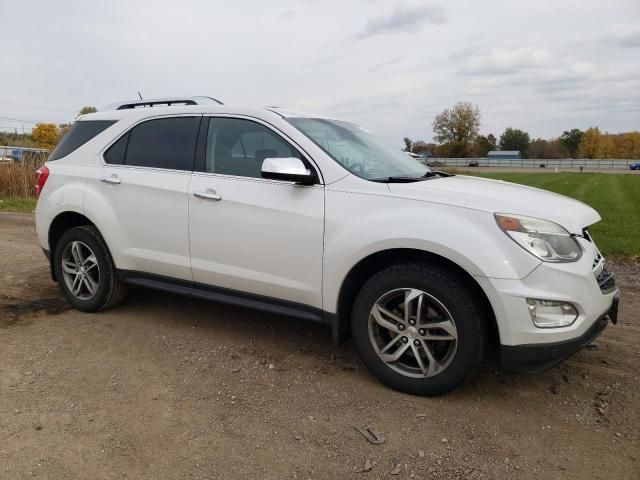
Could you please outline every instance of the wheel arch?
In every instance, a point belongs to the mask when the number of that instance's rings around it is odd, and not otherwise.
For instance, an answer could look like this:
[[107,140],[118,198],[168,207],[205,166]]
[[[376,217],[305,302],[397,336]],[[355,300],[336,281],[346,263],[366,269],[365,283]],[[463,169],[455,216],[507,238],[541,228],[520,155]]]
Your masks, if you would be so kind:
[[54,256],[57,243],[61,236],[70,229],[76,227],[90,225],[97,229],[96,225],[87,216],[75,211],[65,211],[60,213],[51,221],[48,232],[49,258],[51,275],[53,280],[56,280],[55,270],[53,267]]
[[493,308],[487,295],[475,278],[462,267],[450,259],[428,251],[410,248],[392,248],[369,254],[352,267],[345,277],[341,285],[338,296],[336,313],[332,323],[336,342],[340,343],[350,337],[350,316],[356,296],[369,278],[386,268],[399,263],[408,262],[419,262],[442,266],[455,271],[470,289],[479,301],[489,320],[489,339],[492,344],[499,344],[499,331]]

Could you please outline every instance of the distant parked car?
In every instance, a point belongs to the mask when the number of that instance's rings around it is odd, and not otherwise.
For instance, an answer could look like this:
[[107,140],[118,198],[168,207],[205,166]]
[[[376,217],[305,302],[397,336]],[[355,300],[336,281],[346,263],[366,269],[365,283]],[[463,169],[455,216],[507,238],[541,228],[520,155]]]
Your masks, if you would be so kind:
[[479,162],[476,160],[472,161],[471,160],[468,164],[469,167],[479,167]]
[[437,161],[433,161],[431,162],[427,162],[427,165],[430,167],[441,167],[445,166],[443,162]]
[[640,170],[640,162],[637,162],[629,164],[629,169],[632,170]]

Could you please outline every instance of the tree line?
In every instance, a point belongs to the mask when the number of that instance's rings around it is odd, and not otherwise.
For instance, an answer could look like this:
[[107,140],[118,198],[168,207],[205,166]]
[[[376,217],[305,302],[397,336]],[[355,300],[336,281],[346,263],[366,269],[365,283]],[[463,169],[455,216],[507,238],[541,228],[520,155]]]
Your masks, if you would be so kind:
[[633,159],[640,159],[640,131],[636,131],[613,134],[600,131],[598,127],[593,127],[583,130],[577,129],[565,130],[558,138],[546,139],[538,138],[532,139],[526,131],[509,127],[498,137],[492,134],[480,135],[481,113],[479,107],[467,102],[459,102],[451,108],[447,108],[435,117],[432,124],[435,143],[428,143],[422,140],[414,141],[408,137],[403,138],[404,150],[419,154],[429,154],[434,157],[445,158],[479,158],[486,157],[488,152],[494,150],[518,150],[523,158],[560,159],[564,158]]
[[[58,124],[50,123],[37,123],[30,133],[4,132],[0,132],[0,145],[7,145],[19,147],[31,147],[53,149],[71,127],[71,123]],[[84,106],[77,114],[82,115],[97,112],[96,108],[92,106]]]
[[[498,138],[494,134],[480,135],[481,115],[479,107],[467,102],[459,102],[452,107],[445,109],[435,117],[432,124],[435,143],[430,143],[420,140],[414,141],[407,137],[404,138],[404,150],[419,154],[427,153],[434,157],[447,158],[485,157],[490,150],[518,150],[523,158],[531,158],[560,159],[564,158],[633,159],[640,159],[640,131],[613,134],[600,131],[598,127],[589,128],[583,131],[576,128],[564,131],[558,138],[548,139],[537,138],[532,140],[528,133],[520,129],[508,127]],[[53,149],[70,128],[72,124],[37,123],[31,133],[0,132],[0,145],[7,145]],[[79,111],[78,115],[97,112],[96,107],[86,106]]]

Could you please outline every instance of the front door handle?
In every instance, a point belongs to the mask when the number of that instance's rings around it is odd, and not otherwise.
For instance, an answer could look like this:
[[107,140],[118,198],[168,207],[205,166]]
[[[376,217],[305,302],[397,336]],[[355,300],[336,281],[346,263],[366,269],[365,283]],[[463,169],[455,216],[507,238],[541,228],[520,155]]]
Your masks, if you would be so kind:
[[102,182],[110,184],[119,184],[121,183],[121,179],[118,177],[114,175],[107,177],[103,177],[101,178],[101,182]]
[[193,195],[198,198],[209,200],[218,201],[222,200],[222,196],[218,194],[213,190],[209,190],[205,192],[194,192]]

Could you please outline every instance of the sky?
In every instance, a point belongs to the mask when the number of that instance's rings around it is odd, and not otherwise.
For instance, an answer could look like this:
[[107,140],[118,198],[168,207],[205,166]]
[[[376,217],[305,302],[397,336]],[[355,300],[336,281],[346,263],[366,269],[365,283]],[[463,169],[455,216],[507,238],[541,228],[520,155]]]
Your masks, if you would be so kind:
[[596,126],[607,132],[640,130],[640,0],[527,0],[495,1],[294,0],[66,1],[0,0],[2,74],[0,78],[0,130],[30,130],[35,121],[62,123],[72,121],[81,106],[92,105],[99,108],[119,100],[136,98],[139,90],[145,98],[187,95],[209,95],[228,104],[283,107],[293,110],[316,112],[357,123],[399,147],[404,136],[429,142],[433,140],[432,121],[437,113],[461,100],[478,105],[482,111],[481,133],[499,136],[506,127],[521,128],[535,138],[559,137],[563,130]]

